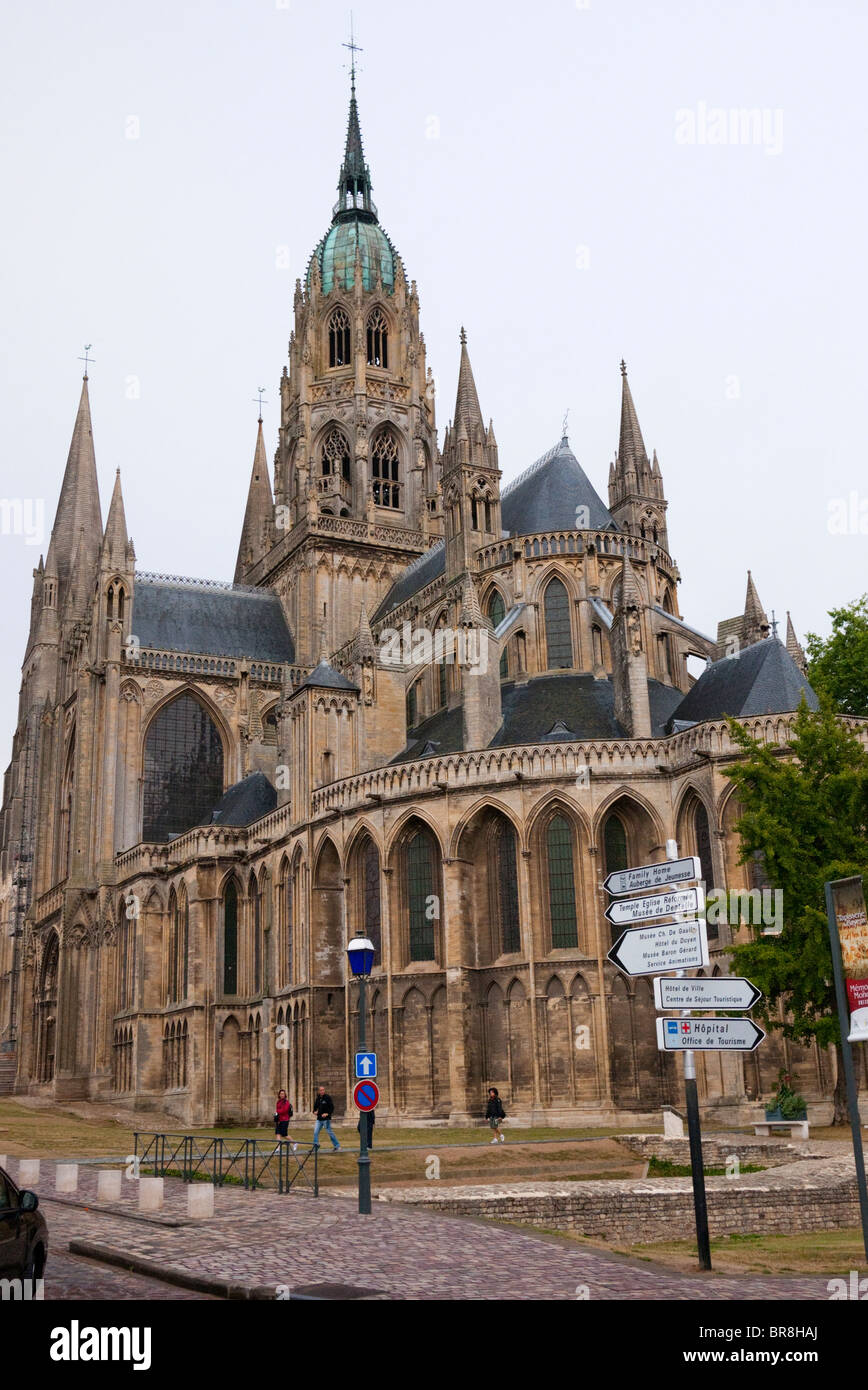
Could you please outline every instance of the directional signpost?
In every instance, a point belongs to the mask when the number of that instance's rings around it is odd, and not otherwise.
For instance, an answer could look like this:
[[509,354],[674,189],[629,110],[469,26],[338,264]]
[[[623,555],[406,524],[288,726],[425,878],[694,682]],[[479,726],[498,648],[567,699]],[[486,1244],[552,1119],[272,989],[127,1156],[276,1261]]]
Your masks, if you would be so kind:
[[371,1052],[359,1052],[355,1054],[355,1074],[356,1078],[375,1078],[377,1075],[377,1061],[376,1054]]
[[707,1051],[754,1051],[766,1035],[750,1018],[665,1019],[656,1020],[658,1050],[665,1051],[702,1050]]
[[656,1008],[661,1011],[674,1010],[748,1010],[762,998],[762,993],[753,983],[741,977],[689,978],[656,977],[653,983]]
[[608,959],[629,976],[656,974],[662,971],[707,966],[709,960],[705,921],[693,920],[630,930],[623,933],[608,954]]
[[693,887],[669,892],[613,901],[605,911],[605,916],[615,926],[627,926],[676,914],[692,914],[703,910],[705,906],[704,892],[701,887]]
[[701,878],[701,865],[698,857],[692,856],[685,858],[637,867],[614,872],[608,875],[603,886],[610,895],[616,897],[653,890],[685,882],[692,882]]

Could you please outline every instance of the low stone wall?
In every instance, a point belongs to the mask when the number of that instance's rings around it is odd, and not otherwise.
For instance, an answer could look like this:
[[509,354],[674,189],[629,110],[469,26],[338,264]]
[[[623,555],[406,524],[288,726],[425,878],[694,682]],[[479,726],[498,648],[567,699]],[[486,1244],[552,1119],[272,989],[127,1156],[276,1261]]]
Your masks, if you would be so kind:
[[[693,1238],[694,1228],[692,1188],[689,1179],[651,1179],[640,1181],[603,1181],[498,1185],[484,1187],[391,1189],[380,1192],[380,1200],[422,1205],[448,1214],[481,1217],[568,1231],[617,1243],[639,1243]],[[716,1178],[706,1180],[710,1234],[722,1234],[826,1230],[859,1225],[859,1207],[854,1165],[849,1159],[809,1160],[784,1165],[767,1174],[754,1174],[732,1179]]]
[[[799,1142],[756,1140],[742,1134],[728,1134],[702,1135],[703,1161],[704,1167],[725,1165],[733,1156],[743,1163],[759,1164],[767,1167],[778,1166],[807,1159],[818,1160],[829,1158],[828,1149],[805,1141]],[[639,1158],[650,1160],[653,1156],[680,1165],[690,1165],[689,1139],[668,1139],[656,1134],[615,1136],[617,1143]]]

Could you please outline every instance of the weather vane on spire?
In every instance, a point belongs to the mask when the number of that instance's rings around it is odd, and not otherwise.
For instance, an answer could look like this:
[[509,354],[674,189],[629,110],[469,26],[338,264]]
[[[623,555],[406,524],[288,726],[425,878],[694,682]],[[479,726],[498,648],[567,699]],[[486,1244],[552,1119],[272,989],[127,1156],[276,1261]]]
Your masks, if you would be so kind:
[[95,360],[89,358],[89,353],[93,344],[86,344],[84,356],[80,356],[78,360],[84,361],[85,367],[84,380],[88,380],[88,367],[90,362]]
[[565,439],[568,437],[568,424],[569,408],[567,408],[563,417],[562,432],[562,438]]
[[259,423],[262,424],[262,414],[263,396],[266,388],[261,386],[258,390],[259,420]]
[[353,16],[351,11],[351,35],[350,42],[342,45],[351,51],[351,81],[353,89],[355,85],[355,54],[364,50],[354,42]]

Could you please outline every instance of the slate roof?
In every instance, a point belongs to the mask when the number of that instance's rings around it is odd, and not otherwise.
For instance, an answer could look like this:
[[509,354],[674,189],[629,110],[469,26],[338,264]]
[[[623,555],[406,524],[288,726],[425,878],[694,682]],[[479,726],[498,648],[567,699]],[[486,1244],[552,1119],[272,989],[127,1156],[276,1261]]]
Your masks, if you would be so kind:
[[189,653],[199,653],[278,662],[293,662],[295,657],[294,641],[287,625],[279,598],[271,592],[246,586],[154,575],[138,574],[135,579],[133,617],[133,630],[142,647]]
[[411,562],[404,572],[394,584],[371,618],[372,624],[380,621],[407,599],[420,591],[435,579],[445,572],[445,541],[439,540],[428,550]]
[[693,723],[730,716],[741,717],[796,711],[804,691],[809,709],[818,708],[817,697],[781,641],[775,637],[770,637],[742,650],[737,657],[724,658],[708,666],[672,713],[673,720]]
[[297,688],[301,689],[307,687],[325,688],[358,691],[359,688],[347,679],[324,659],[323,659]]
[[277,793],[270,781],[261,771],[256,771],[227,789],[212,812],[209,823],[218,823],[222,825],[245,826],[274,810],[277,804]]
[[[587,673],[536,677],[523,684],[507,683],[502,686],[503,723],[489,745],[493,747],[530,743],[616,738],[624,738],[625,732],[614,716],[614,691],[610,679],[599,680]],[[391,761],[398,763],[423,757],[426,744],[437,743],[434,754],[448,754],[463,751],[462,710],[458,708],[440,711],[419,725],[404,750]],[[652,734],[659,737],[683,693],[651,679],[648,683]]]
[[570,448],[568,440],[566,436],[502,490],[501,511],[503,526],[511,535],[524,535],[548,530],[576,528],[576,509],[581,505],[587,506],[589,514],[588,526],[593,529],[619,529]]

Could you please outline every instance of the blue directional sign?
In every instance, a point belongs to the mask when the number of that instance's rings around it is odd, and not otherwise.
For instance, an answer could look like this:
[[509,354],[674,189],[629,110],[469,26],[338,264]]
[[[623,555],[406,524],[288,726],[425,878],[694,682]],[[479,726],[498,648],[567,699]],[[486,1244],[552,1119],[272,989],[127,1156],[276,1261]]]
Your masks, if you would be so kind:
[[355,1076],[362,1079],[375,1078],[377,1075],[377,1058],[375,1053],[371,1052],[355,1053]]

